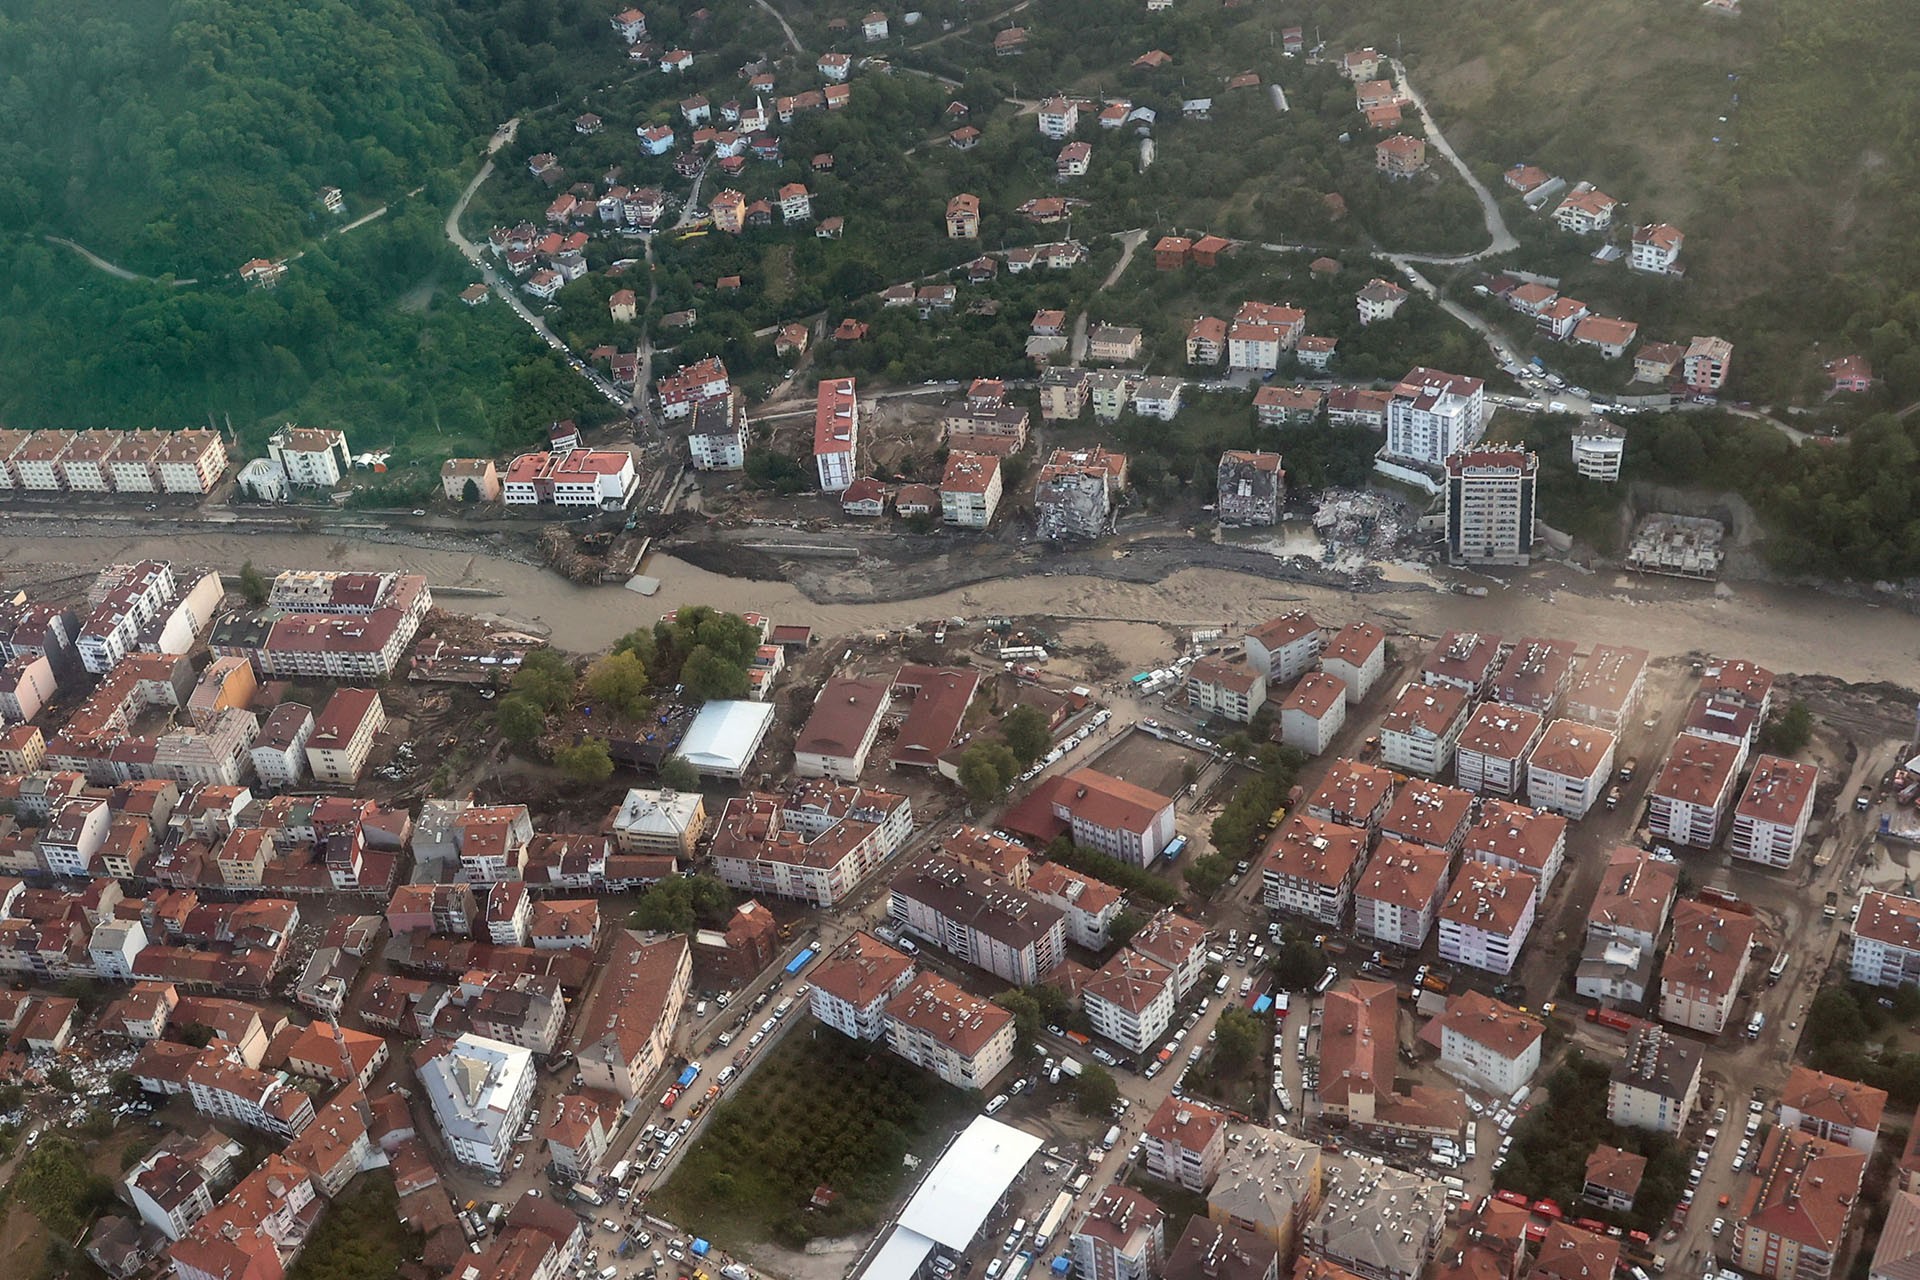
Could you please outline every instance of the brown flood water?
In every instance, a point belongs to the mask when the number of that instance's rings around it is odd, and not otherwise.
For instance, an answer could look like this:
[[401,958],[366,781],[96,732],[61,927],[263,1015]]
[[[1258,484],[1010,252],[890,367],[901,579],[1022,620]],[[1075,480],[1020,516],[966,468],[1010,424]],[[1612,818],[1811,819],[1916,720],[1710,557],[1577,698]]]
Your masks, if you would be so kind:
[[1074,633],[1102,639],[1129,665],[1154,665],[1172,655],[1163,635],[1149,624],[1238,625],[1301,606],[1336,626],[1366,616],[1420,635],[1465,628],[1640,645],[1660,656],[1695,652],[1744,657],[1783,673],[1823,673],[1849,680],[1920,686],[1920,621],[1907,613],[1799,589],[1747,584],[1672,583],[1543,568],[1482,598],[1416,590],[1362,595],[1211,569],[1182,570],[1153,585],[1071,575],[1012,577],[907,601],[855,604],[816,604],[787,582],[755,582],[716,575],[661,554],[650,557],[645,570],[664,584],[650,599],[614,586],[579,588],[541,569],[481,555],[308,535],[189,533],[167,537],[0,537],[0,580],[10,585],[147,556],[231,570],[250,557],[262,570],[327,567],[370,569],[400,567],[425,574],[433,584],[492,590],[497,597],[443,595],[443,607],[535,623],[561,647],[588,653],[681,604],[704,604],[735,611],[759,611],[779,622],[808,624],[828,636],[949,616],[1046,615],[1087,620]]

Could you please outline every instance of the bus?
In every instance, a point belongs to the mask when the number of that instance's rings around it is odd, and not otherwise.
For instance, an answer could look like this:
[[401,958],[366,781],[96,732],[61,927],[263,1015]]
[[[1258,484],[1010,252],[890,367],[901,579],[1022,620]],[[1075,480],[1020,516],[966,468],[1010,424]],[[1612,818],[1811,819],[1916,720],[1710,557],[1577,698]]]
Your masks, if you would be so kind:
[[1790,961],[1790,952],[1783,950],[1776,958],[1768,972],[1769,981],[1777,983],[1783,976]]
[[790,977],[797,975],[817,954],[816,949],[809,947],[804,949],[785,966],[784,972],[785,976]]

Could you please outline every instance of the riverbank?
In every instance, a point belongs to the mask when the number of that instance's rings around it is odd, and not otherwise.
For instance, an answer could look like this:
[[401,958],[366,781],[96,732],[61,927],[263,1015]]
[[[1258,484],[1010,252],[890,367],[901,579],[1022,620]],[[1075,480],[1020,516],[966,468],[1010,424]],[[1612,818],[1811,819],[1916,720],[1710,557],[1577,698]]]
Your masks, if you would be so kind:
[[1333,625],[1374,617],[1395,629],[1429,637],[1454,628],[1641,645],[1660,657],[1699,653],[1743,656],[1781,673],[1820,672],[1851,682],[1885,681],[1905,688],[1920,686],[1920,625],[1906,612],[1808,590],[1763,585],[1690,583],[1542,566],[1489,586],[1485,598],[1410,588],[1366,594],[1219,568],[1183,567],[1147,583],[1076,573],[1065,556],[1060,570],[970,583],[906,600],[821,603],[790,583],[730,578],[659,553],[648,560],[646,572],[662,581],[659,594],[644,598],[617,586],[579,587],[537,567],[493,555],[306,534],[186,532],[171,535],[67,536],[0,532],[0,579],[10,588],[90,573],[105,564],[150,557],[231,570],[248,558],[265,573],[287,568],[402,569],[423,574],[434,584],[487,593],[444,597],[447,609],[533,624],[563,649],[591,653],[680,605],[706,604],[806,625],[827,636],[952,616],[1044,615],[1075,623],[1075,638],[1104,642],[1128,666],[1154,665],[1167,657],[1165,626],[1239,626],[1296,606]]

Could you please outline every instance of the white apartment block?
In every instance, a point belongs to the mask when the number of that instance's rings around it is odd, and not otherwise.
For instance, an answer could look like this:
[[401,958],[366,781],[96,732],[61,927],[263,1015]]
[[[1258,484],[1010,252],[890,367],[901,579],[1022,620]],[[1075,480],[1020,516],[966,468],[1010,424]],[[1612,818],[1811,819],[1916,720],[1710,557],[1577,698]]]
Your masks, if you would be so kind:
[[1714,1036],[1724,1030],[1747,973],[1756,926],[1753,917],[1689,898],[1676,904],[1673,914],[1673,927],[1661,965],[1659,1017],[1664,1021]]
[[810,1010],[818,1020],[852,1038],[872,1041],[884,1038],[887,1030],[886,1006],[914,980],[915,966],[907,956],[861,930],[839,945],[811,970]]
[[1477,862],[1463,863],[1439,915],[1439,952],[1443,959],[1503,975],[1511,973],[1528,936],[1535,917],[1538,883],[1532,875]]
[[1095,1033],[1135,1054],[1148,1052],[1158,1044],[1173,1016],[1176,990],[1171,971],[1161,964],[1124,947],[1084,983],[1081,994],[1083,1008]]
[[1703,1053],[1699,1047],[1652,1024],[1644,1024],[1632,1035],[1624,1055],[1611,1069],[1608,1099],[1608,1120],[1615,1125],[1678,1136],[1698,1101]]
[[1325,632],[1307,613],[1295,610],[1266,621],[1248,631],[1243,637],[1247,659],[1254,669],[1273,683],[1290,683],[1312,668],[1326,646]]
[[1411,683],[1404,687],[1382,722],[1380,735],[1383,759],[1391,767],[1428,776],[1438,776],[1452,761],[1457,743],[1465,727],[1469,706],[1468,695],[1452,687]]
[[302,428],[289,424],[268,438],[268,457],[278,464],[292,484],[305,487],[332,488],[350,469],[351,459],[344,433],[338,430]]
[[1281,705],[1280,725],[1282,742],[1314,757],[1328,749],[1345,722],[1348,688],[1340,677],[1323,671],[1304,674]]
[[823,492],[838,493],[850,486],[858,473],[859,437],[859,410],[855,378],[822,379],[817,394],[814,439],[814,453],[819,487]]
[[1174,801],[1144,788],[1090,769],[1079,769],[1056,780],[1052,803],[1054,815],[1069,824],[1075,841],[1138,867],[1150,867],[1176,835]]
[[1741,748],[1723,741],[1684,734],[1677,739],[1658,778],[1648,792],[1648,825],[1654,837],[1698,848],[1710,848],[1717,839],[1743,753]]
[[1535,808],[1560,813],[1576,819],[1583,818],[1604,795],[1612,773],[1616,747],[1614,735],[1605,729],[1571,720],[1556,720],[1548,727],[1528,758],[1527,775],[1528,802]]
[[1774,867],[1789,866],[1804,840],[1812,814],[1819,777],[1818,766],[1763,754],[1757,759],[1747,785],[1733,811],[1727,846],[1735,857]]
[[1366,864],[1369,845],[1368,830],[1324,821],[1297,813],[1291,816],[1270,841],[1261,864],[1264,905],[1271,911],[1299,915],[1336,929],[1343,927],[1347,908]]
[[1385,631],[1375,623],[1357,622],[1348,625],[1330,639],[1320,656],[1320,670],[1343,681],[1347,703],[1356,705],[1364,700],[1383,673],[1386,652]]
[[1017,1037],[1012,1014],[933,973],[921,973],[889,1003],[886,1010],[888,1047],[895,1053],[958,1088],[984,1091],[1013,1060]]
[[1920,900],[1871,889],[1862,893],[1853,926],[1849,975],[1854,981],[1892,989],[1908,983],[1920,983]]
[[1531,1081],[1540,1066],[1545,1024],[1518,1009],[1471,991],[1450,999],[1441,1021],[1440,1064],[1443,1070],[1477,1088],[1501,1095],[1510,1095]]
[[744,406],[731,394],[696,403],[693,410],[693,420],[688,439],[692,464],[696,470],[737,470],[744,467],[749,425]]
[[1456,781],[1461,788],[1484,795],[1511,796],[1518,794],[1527,782],[1526,760],[1546,729],[1544,717],[1531,710],[1488,701],[1480,706],[1466,725],[1455,749]]
[[1479,441],[1487,419],[1484,385],[1479,379],[1416,367],[1401,380],[1388,404],[1386,457],[1440,467],[1449,456]]
[[1412,951],[1421,948],[1432,929],[1446,889],[1452,858],[1447,851],[1387,838],[1376,848],[1354,893],[1354,933],[1375,942]]
[[526,1116],[534,1093],[535,1075],[530,1051],[477,1035],[461,1035],[446,1052],[426,1062],[419,1074],[449,1153],[459,1162],[495,1173],[507,1173],[513,1142]]
[[1196,662],[1188,673],[1187,692],[1189,705],[1201,715],[1217,715],[1241,724],[1249,723],[1267,700],[1267,678],[1247,662],[1207,656]]

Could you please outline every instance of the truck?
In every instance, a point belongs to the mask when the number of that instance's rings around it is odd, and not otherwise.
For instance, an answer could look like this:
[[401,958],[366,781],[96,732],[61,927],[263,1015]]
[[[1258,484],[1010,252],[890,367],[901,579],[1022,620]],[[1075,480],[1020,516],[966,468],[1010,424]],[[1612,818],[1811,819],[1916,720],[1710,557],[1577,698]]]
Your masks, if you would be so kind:
[[1076,1078],[1082,1073],[1082,1064],[1074,1058],[1068,1057],[1062,1059],[1059,1065],[1061,1073],[1070,1078]]
[[1101,1145],[1104,1150],[1111,1150],[1120,1138],[1121,1130],[1118,1125],[1112,1125],[1104,1136]]
[[597,1189],[588,1184],[576,1182],[571,1187],[572,1194],[578,1199],[595,1206],[604,1205],[604,1198]]
[[676,1080],[676,1088],[683,1091],[695,1081],[701,1072],[701,1067],[698,1062],[687,1064]]
[[1762,1011],[1755,1011],[1748,1023],[1746,1029],[1746,1037],[1751,1040],[1757,1039],[1765,1025],[1767,1015]]
[[1063,1190],[1057,1196],[1049,1210],[1040,1221],[1035,1230],[1033,1240],[1036,1251],[1045,1249],[1064,1221],[1073,1204],[1074,1198],[1073,1193]]
[[1187,839],[1183,836],[1176,836],[1165,848],[1162,855],[1164,860],[1169,863],[1177,861],[1187,846]]
[[614,1167],[610,1175],[613,1182],[617,1184],[624,1183],[631,1168],[631,1160],[620,1160]]
[[1630,1033],[1636,1028],[1639,1020],[1616,1010],[1597,1008],[1589,1008],[1586,1012],[1586,1020],[1614,1029]]
[[1838,896],[1836,891],[1828,891],[1825,895],[1823,910],[1823,917],[1829,920],[1836,919],[1838,912]]

